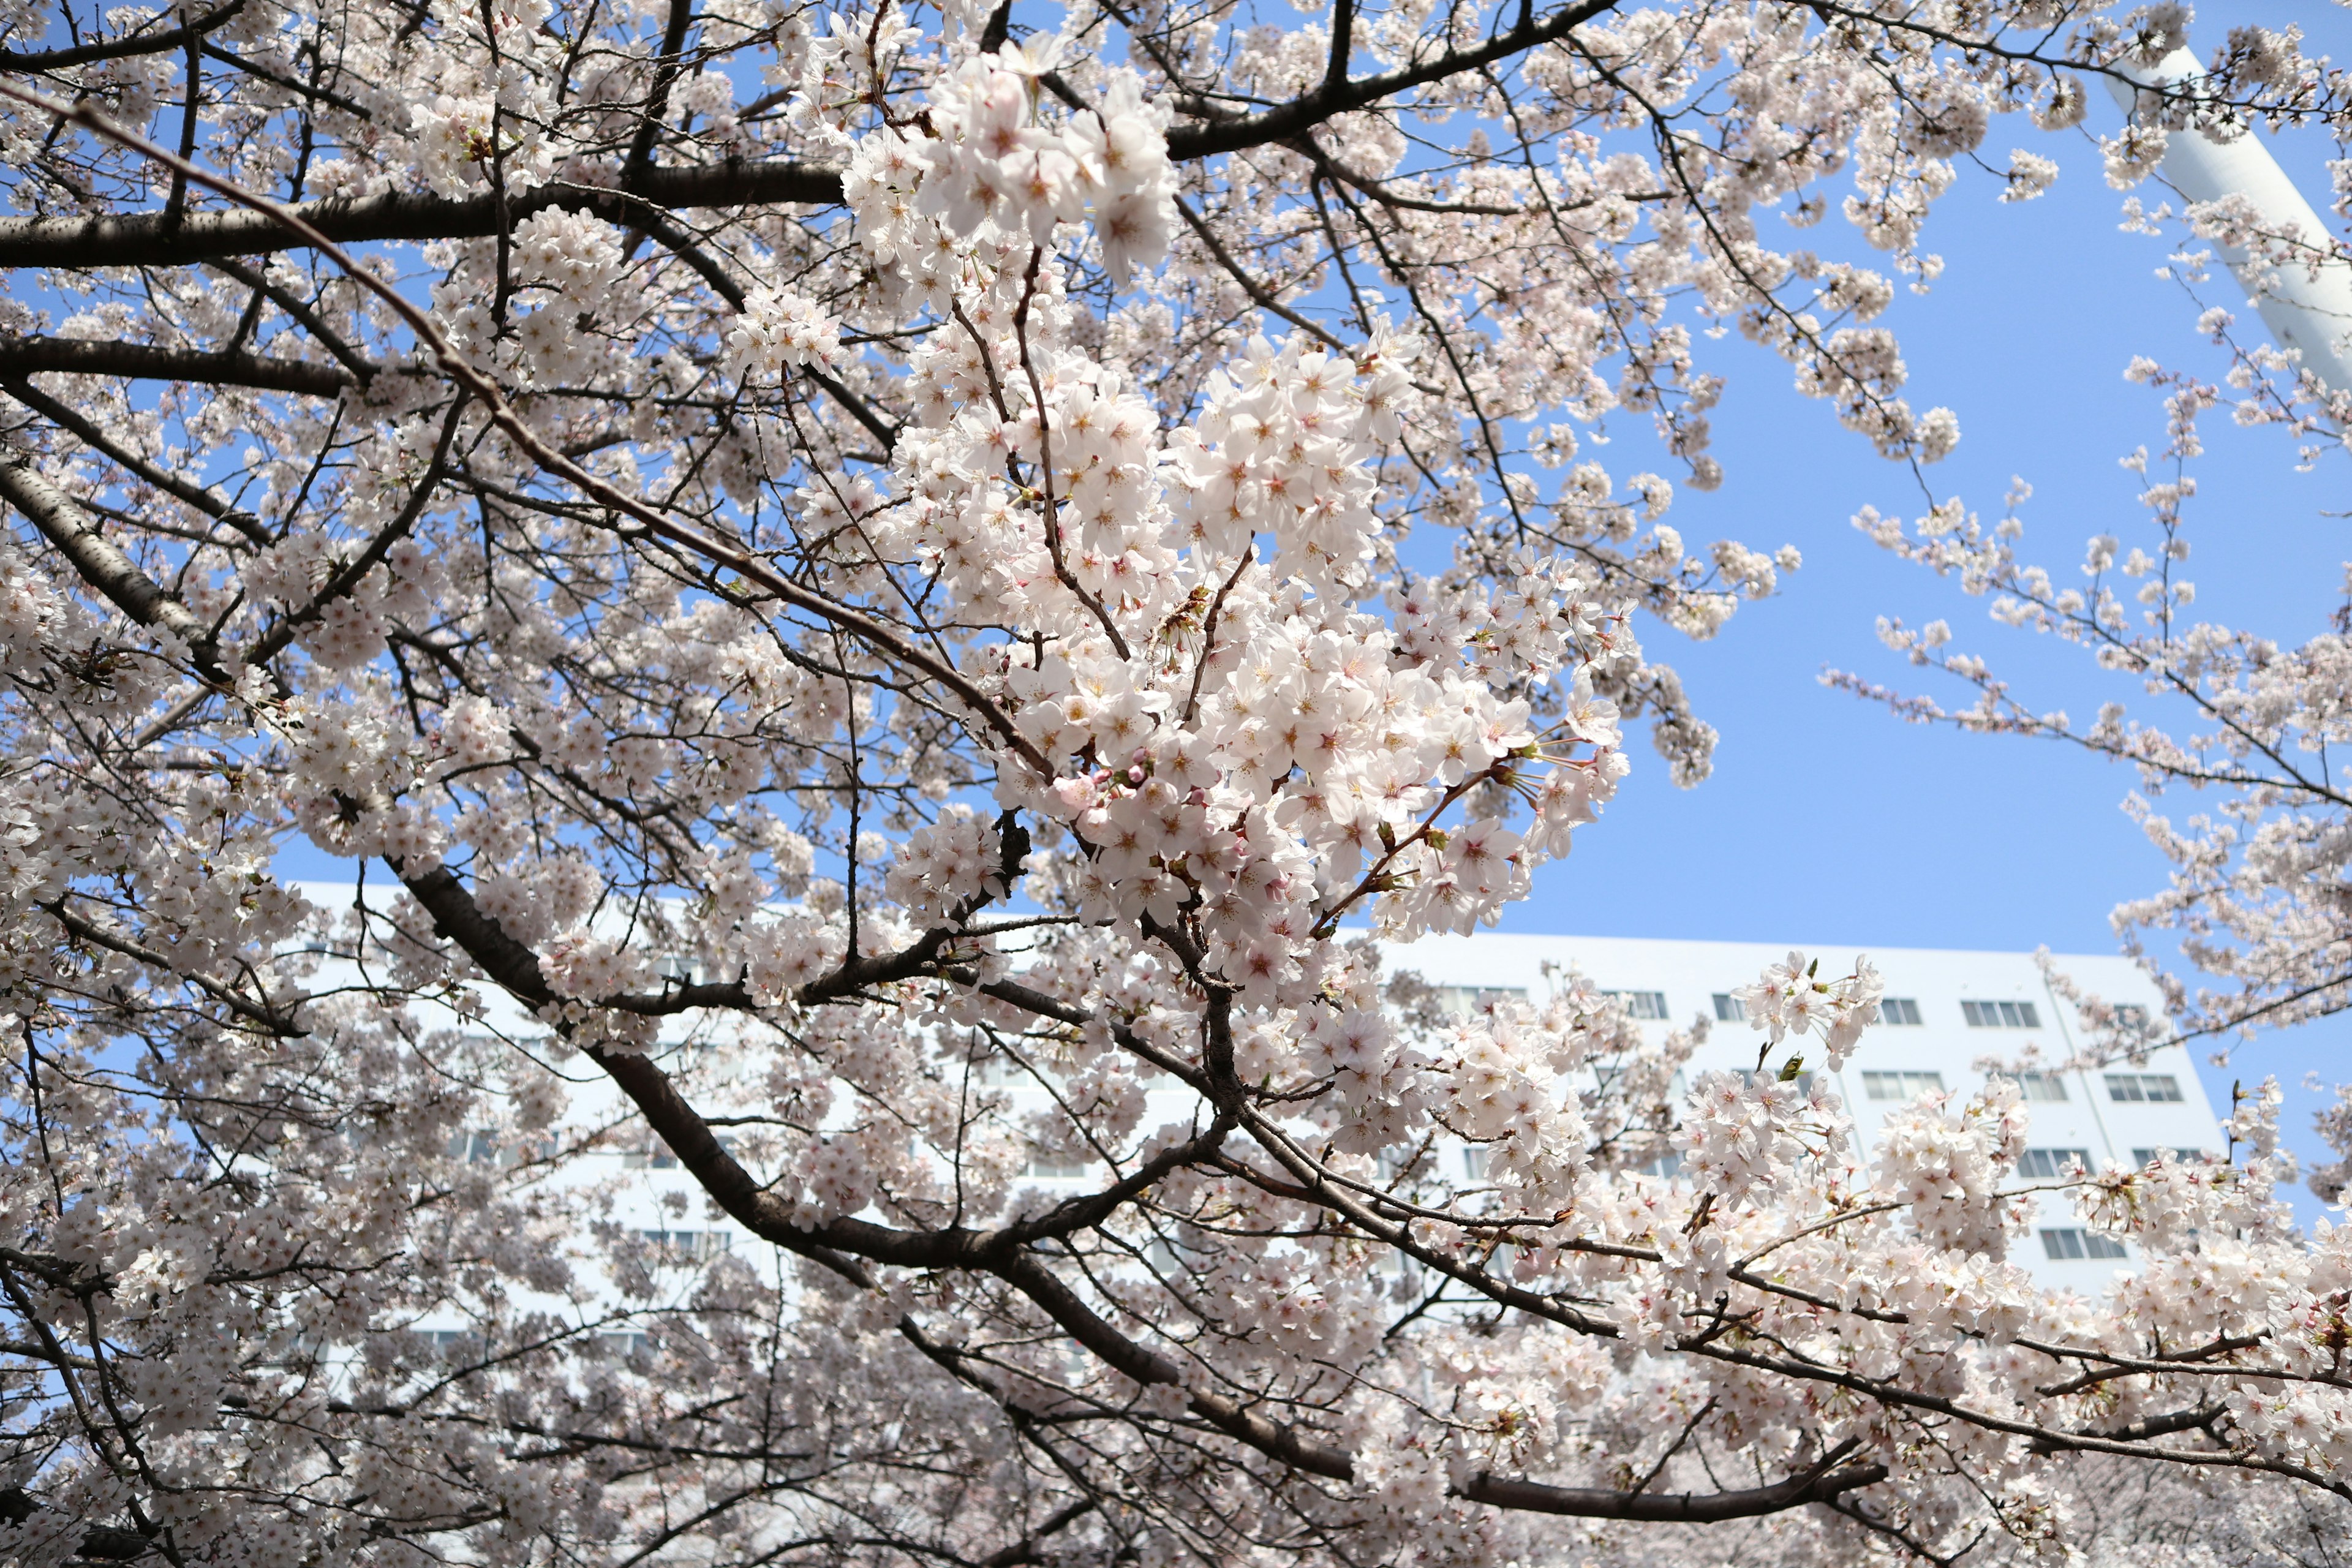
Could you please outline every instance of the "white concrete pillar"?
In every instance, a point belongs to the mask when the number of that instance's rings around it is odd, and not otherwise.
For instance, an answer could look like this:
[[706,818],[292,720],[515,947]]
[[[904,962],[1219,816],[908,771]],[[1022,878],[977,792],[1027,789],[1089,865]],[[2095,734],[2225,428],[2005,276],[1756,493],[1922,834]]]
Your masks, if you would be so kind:
[[[2223,245],[2219,253],[2245,289],[2278,347],[2300,350],[2302,363],[2336,392],[2352,392],[2352,264],[2338,259],[2322,265],[2315,277],[2305,264],[2263,268],[2240,247]],[[2267,226],[2300,226],[2307,243],[2326,245],[2334,232],[2282,169],[2257,132],[2223,143],[2196,129],[2172,132],[2159,172],[2189,202],[2208,202],[2240,195],[2253,204]],[[2178,49],[2144,79],[2150,83],[2175,84],[2202,75],[2202,64],[2189,49]],[[2127,114],[2136,112],[2137,93],[2112,77],[2108,86]]]

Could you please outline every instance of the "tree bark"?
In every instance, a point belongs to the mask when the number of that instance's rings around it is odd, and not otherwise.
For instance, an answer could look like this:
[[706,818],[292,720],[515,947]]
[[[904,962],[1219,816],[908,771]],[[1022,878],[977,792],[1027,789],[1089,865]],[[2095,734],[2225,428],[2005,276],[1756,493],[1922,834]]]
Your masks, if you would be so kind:
[[[178,265],[226,256],[269,253],[300,247],[306,241],[264,213],[240,210],[188,214],[173,226],[160,211],[83,218],[0,218],[0,268],[89,268]],[[590,212],[619,225],[646,211],[786,204],[825,206],[843,200],[839,170],[795,163],[731,163],[687,168],[653,168],[638,173],[628,190],[558,183],[509,195],[506,207],[514,222],[545,210]],[[329,239],[341,243],[475,237],[496,232],[498,203],[488,192],[461,197],[400,193],[308,202],[294,209]]]

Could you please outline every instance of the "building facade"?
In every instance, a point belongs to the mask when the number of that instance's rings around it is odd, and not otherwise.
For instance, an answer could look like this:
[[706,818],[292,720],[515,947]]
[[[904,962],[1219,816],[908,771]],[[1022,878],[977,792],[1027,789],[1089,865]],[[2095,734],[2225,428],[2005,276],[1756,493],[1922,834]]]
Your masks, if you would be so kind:
[[[1887,1113],[1927,1089],[1968,1089],[1985,1080],[1984,1060],[2064,1062],[2083,1045],[2074,1005],[2056,994],[2033,953],[1879,948],[1867,953],[1886,982],[1882,1017],[1832,1080],[1866,1153]],[[1693,1056],[1691,1070],[1753,1068],[1761,1037],[1748,1026],[1734,993],[1790,951],[1772,944],[1481,933],[1470,937],[1433,936],[1383,951],[1391,971],[1415,971],[1459,1007],[1514,994],[1539,1003],[1572,970],[1615,994],[1644,1029],[1664,1032],[1706,1016],[1710,1036]],[[2018,1174],[2022,1181],[2060,1176],[2073,1160],[2095,1172],[2110,1162],[2140,1165],[2166,1148],[2183,1157],[2228,1152],[2222,1130],[2185,1047],[2168,1044],[2149,1053],[2144,1064],[2118,1064],[2110,1070],[2018,1073],[2032,1118],[2031,1141]],[[2132,1259],[2129,1249],[2084,1228],[2063,1193],[2040,1195],[2033,1236],[2012,1256],[2046,1285],[2096,1294]],[[2117,955],[2055,955],[2053,966],[2084,992],[2160,1016],[2161,995],[2138,966]],[[1827,973],[1845,973],[1856,954],[1851,948],[1807,947]]]

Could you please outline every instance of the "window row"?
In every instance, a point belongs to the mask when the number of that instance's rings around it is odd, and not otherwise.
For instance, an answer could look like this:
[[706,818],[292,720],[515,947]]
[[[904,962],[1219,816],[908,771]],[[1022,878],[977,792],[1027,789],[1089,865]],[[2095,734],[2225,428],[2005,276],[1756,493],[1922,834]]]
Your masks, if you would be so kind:
[[1651,991],[1608,991],[1601,994],[1619,1000],[1625,1016],[1638,1020],[1665,1020],[1669,1016],[1664,993]]
[[[2071,1174],[2077,1169],[2087,1172],[2093,1167],[2088,1151],[2081,1148],[2029,1148],[2022,1152],[2016,1167],[2020,1175],[2035,1179],[2060,1179]],[[2200,1148],[2178,1149],[2168,1146],[2140,1146],[2130,1151],[2134,1165],[2144,1167],[2154,1164],[2161,1155],[2179,1163],[2201,1163],[2215,1158],[2210,1152]]]
[[[2039,1028],[2038,1010],[2032,1002],[1962,1002],[1963,1020],[1971,1027]],[[1907,1027],[1924,1026],[1924,1015],[1916,998],[1889,996],[1880,999],[1878,1023],[1883,1026]],[[1747,1016],[1744,1003],[1737,995],[1719,992],[1711,997],[1715,1017],[1718,1022],[1743,1022]]]
[[1927,1093],[1942,1091],[1944,1085],[1940,1073],[1933,1071],[1866,1071],[1862,1074],[1865,1096],[1874,1101],[1907,1101]]
[[2050,1260],[2121,1259],[2128,1256],[2126,1249],[2121,1243],[2098,1233],[2077,1228],[2045,1228],[2040,1232],[2046,1256]]
[[2065,1178],[2078,1170],[2087,1172],[2091,1167],[2091,1156],[2085,1148],[2027,1148],[2020,1156],[2017,1166],[2018,1174],[2030,1179],[2043,1180]]
[[[2042,1026],[2036,1004],[2031,1001],[2000,1000],[1990,1001],[1962,1000],[1961,1008],[1964,1024],[1972,1028],[2039,1029]],[[1523,987],[1443,986],[1435,988],[1434,996],[1439,1010],[1459,1016],[1482,1013],[1505,1001],[1523,999],[1528,994]],[[1645,1021],[1664,1021],[1671,1016],[1666,995],[1662,991],[1612,990],[1601,993],[1619,1001],[1627,1017]],[[1916,997],[1882,997],[1878,1021],[1882,1026],[1923,1027],[1925,1016]],[[1748,1019],[1744,1002],[1733,993],[1714,993],[1710,997],[1715,1021],[1738,1024]],[[2118,1005],[2115,1010],[2118,1020],[2136,1030],[2147,1029],[2148,1011],[2138,1005]]]
[[639,1236],[656,1262],[669,1265],[681,1265],[706,1262],[731,1251],[732,1235],[726,1230],[677,1230],[658,1229],[640,1231]]
[[[1940,1071],[1865,1071],[1863,1075],[1865,1097],[1873,1100],[1908,1100],[1928,1092],[1941,1092],[1945,1087]],[[2067,1101],[2069,1096],[2063,1078],[2052,1072],[2026,1071],[2012,1076],[2025,1100],[2048,1102]]]
[[558,1141],[551,1135],[528,1135],[506,1138],[492,1131],[460,1131],[453,1135],[446,1147],[448,1157],[475,1164],[494,1164],[505,1167],[551,1160],[559,1151]]
[[[2121,1103],[2184,1103],[2185,1095],[2177,1076],[2168,1074],[2105,1074],[2109,1099]],[[1910,1100],[1924,1093],[1942,1091],[1945,1086],[1939,1071],[1864,1071],[1862,1075],[1865,1098],[1884,1101]],[[2053,1072],[2026,1071],[2011,1075],[2025,1100],[2048,1102],[2067,1101],[2070,1098],[2063,1077]]]
[[[656,1136],[649,1136],[645,1142],[624,1152],[622,1162],[625,1168],[677,1169],[681,1162],[667,1142]],[[721,1151],[732,1154],[735,1149],[735,1142],[730,1135],[719,1134],[713,1138]]]

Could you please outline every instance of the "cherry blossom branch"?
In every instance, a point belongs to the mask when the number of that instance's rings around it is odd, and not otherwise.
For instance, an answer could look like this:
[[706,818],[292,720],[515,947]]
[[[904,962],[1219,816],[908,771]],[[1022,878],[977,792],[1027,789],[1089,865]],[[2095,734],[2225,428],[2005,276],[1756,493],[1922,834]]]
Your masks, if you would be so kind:
[[67,432],[138,479],[230,526],[257,546],[267,547],[274,541],[257,519],[211,489],[164,469],[128,447],[70,406],[48,395],[22,377],[0,377],[0,390]]
[[[172,266],[226,256],[267,254],[304,246],[489,237],[499,230],[499,202],[489,194],[459,197],[403,193],[370,196],[323,198],[287,209],[301,220],[292,225],[264,210],[187,213],[176,226],[164,223],[161,213],[111,215],[84,218],[0,217],[0,268],[94,268],[123,265]],[[656,167],[636,172],[625,184],[616,170],[609,185],[555,182],[509,195],[505,207],[513,223],[542,212],[584,212],[625,226],[644,204],[669,209],[789,205],[832,206],[841,202],[839,172],[827,167],[782,162]]]
[[106,340],[16,337],[0,339],[0,375],[15,377],[47,373],[140,378],[229,385],[330,398],[363,384],[345,366],[257,356],[244,352],[222,353]]
[[1335,116],[1360,110],[1418,87],[1447,79],[1567,37],[1579,26],[1615,8],[1615,0],[1580,0],[1539,19],[1528,15],[1511,27],[1472,47],[1451,49],[1397,69],[1367,77],[1334,79],[1328,74],[1317,90],[1256,114],[1234,116],[1198,98],[1179,100],[1205,122],[1172,129],[1168,139],[1170,158],[1186,162],[1286,141]]
[[0,496],[16,508],[68,560],[83,580],[137,624],[162,629],[188,646],[209,679],[226,684],[226,677],[212,665],[208,628],[143,572],[120,547],[78,519],[79,506],[21,459],[0,460]]
[[[806,1227],[740,1167],[658,1067],[644,1057],[590,1047],[590,1054],[635,1103],[650,1126],[719,1205],[756,1233],[789,1249],[849,1253],[900,1267],[979,1268],[1003,1278],[1106,1363],[1144,1385],[1185,1385],[1176,1365],[1118,1332],[1024,1248],[1033,1241],[1089,1226],[1175,1168],[1212,1152],[1229,1124],[1221,1117],[1202,1137],[1167,1151],[1120,1185],[1090,1199],[1072,1200],[1036,1221],[987,1233],[952,1231],[919,1235],[845,1217]],[[1851,1443],[1811,1469],[1762,1489],[1694,1495],[1625,1493],[1481,1476],[1461,1489],[1465,1498],[1525,1510],[1594,1518],[1698,1521],[1751,1517],[1794,1508],[1874,1483],[1886,1474],[1880,1466],[1835,1467],[1853,1447]],[[528,1000],[534,987],[538,960],[476,911],[448,872],[403,878],[436,916],[436,925],[477,958],[507,988]],[[1339,1480],[1353,1476],[1353,1461],[1226,1398],[1193,1388],[1187,1391],[1192,1408],[1218,1429],[1297,1469]],[[1444,1267],[1432,1252],[1423,1260]]]
[[214,10],[184,21],[181,26],[154,33],[138,33],[58,48],[29,51],[0,50],[0,70],[44,72],[106,60],[178,51],[241,15],[249,0],[230,0]]
[[999,708],[955,668],[925,653],[872,617],[801,586],[743,550],[718,542],[602,479],[557,450],[512,408],[496,381],[459,354],[431,318],[394,288],[359,265],[330,237],[295,211],[187,163],[148,140],[114,124],[88,104],[67,106],[1,81],[0,94],[82,125],[166,166],[181,166],[193,180],[304,237],[361,286],[376,295],[416,333],[446,374],[471,390],[510,439],[538,465],[614,510],[636,520],[656,535],[688,549],[786,602],[832,622],[957,693],[1008,748],[1045,778],[1055,770]]

